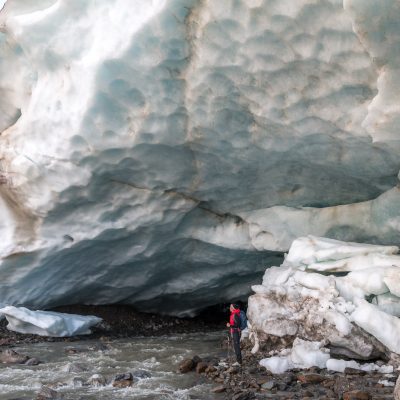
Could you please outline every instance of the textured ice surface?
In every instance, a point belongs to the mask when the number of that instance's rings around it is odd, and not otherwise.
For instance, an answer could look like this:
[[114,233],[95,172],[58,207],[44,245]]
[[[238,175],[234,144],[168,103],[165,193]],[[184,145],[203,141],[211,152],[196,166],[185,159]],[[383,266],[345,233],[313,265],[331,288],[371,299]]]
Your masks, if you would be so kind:
[[339,359],[330,358],[330,351],[320,342],[311,342],[296,338],[291,349],[285,349],[281,351],[280,355],[267,358],[260,360],[259,364],[274,374],[280,374],[292,369],[307,369],[313,367],[324,368],[343,373],[346,367],[367,371],[378,371],[381,373],[392,373],[394,368],[390,365],[385,365],[381,366],[371,363],[360,364],[352,360],[350,361]]
[[90,334],[90,328],[100,323],[103,319],[93,316],[83,316],[79,315],[53,312],[43,311],[33,311],[23,307],[6,306],[0,309],[0,313],[6,317],[8,322],[7,328],[12,331],[28,334],[35,334],[43,336],[62,337]]
[[[400,279],[400,257],[396,255],[397,247],[343,242],[331,239],[308,236],[294,241],[282,266],[269,268],[265,272],[262,284],[253,286],[254,294],[249,298],[247,314],[251,325],[250,337],[254,342],[256,351],[271,335],[282,339],[287,343],[298,337],[312,341],[327,342],[332,351],[347,357],[365,360],[374,358],[378,355],[394,353],[400,354],[400,341],[398,335],[400,328],[399,312],[400,308],[400,296],[398,290]],[[278,360],[271,360],[272,368],[282,368]],[[346,267],[337,274],[339,264]],[[392,267],[387,265],[388,258],[393,261]],[[323,268],[319,269],[318,264],[323,264]]]
[[310,234],[347,240],[389,244],[400,241],[400,190],[396,185],[400,167],[398,130],[399,122],[399,6],[395,0],[376,2],[353,0],[235,0],[213,1],[185,0],[76,0],[7,0],[0,15],[0,302],[39,308],[71,303],[129,303],[147,311],[182,314],[248,294],[249,287],[268,265],[280,265],[278,257],[296,237]]

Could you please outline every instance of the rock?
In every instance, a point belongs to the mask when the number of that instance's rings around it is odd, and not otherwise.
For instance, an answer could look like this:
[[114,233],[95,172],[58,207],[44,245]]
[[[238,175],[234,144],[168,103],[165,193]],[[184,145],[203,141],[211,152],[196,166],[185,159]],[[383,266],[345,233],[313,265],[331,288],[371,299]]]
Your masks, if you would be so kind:
[[10,349],[6,349],[0,353],[0,361],[1,363],[10,364],[24,364],[29,358],[30,357],[26,356],[20,354],[15,351]]
[[326,378],[325,376],[319,374],[313,373],[308,373],[304,374],[301,374],[297,375],[297,379],[302,383],[311,384],[315,384],[323,382]]
[[115,376],[114,381],[131,380],[133,380],[133,375],[130,373],[122,373],[124,374],[119,374]]
[[36,358],[29,358],[24,364],[24,365],[31,366],[35,366],[41,364],[42,362]]
[[258,389],[260,388],[260,384],[259,386],[258,383],[253,381],[253,382],[250,383],[250,386],[253,388]]
[[79,363],[70,363],[66,368],[66,372],[74,373],[78,373],[85,372],[89,370],[88,367],[83,364]]
[[110,346],[103,343],[98,343],[94,345],[89,347],[89,350],[94,351],[105,351],[110,350]]
[[276,386],[276,382],[272,380],[270,380],[266,382],[261,385],[261,388],[266,390],[270,390],[274,388]]
[[288,385],[286,383],[282,382],[283,383],[279,383],[278,386],[279,391],[285,391],[287,389]]
[[86,385],[89,385],[89,383],[85,381],[82,377],[74,377],[72,381],[73,386],[76,387],[82,387]]
[[348,380],[345,376],[341,376],[339,375],[335,377],[334,385],[332,386],[334,391],[338,397],[338,398],[342,398],[344,393],[347,392],[351,391],[353,389],[350,387],[349,378]]
[[129,380],[125,380],[127,381],[114,381],[112,384],[113,387],[121,388],[125,388],[133,386],[134,382]]
[[67,354],[76,354],[82,351],[78,350],[80,349],[74,348],[67,348],[63,351]]
[[226,391],[226,387],[222,385],[220,386],[218,386],[212,389],[212,392],[215,393],[221,393]]
[[394,390],[393,394],[394,396],[394,400],[400,400],[400,374],[399,377],[397,379]]
[[99,374],[94,374],[88,379],[87,384],[97,387],[105,386],[107,384],[107,380],[106,379],[103,375]]
[[208,373],[212,373],[216,371],[217,370],[213,365],[209,365],[206,369],[205,372]]
[[369,400],[371,399],[371,395],[368,392],[359,390],[352,390],[354,391],[349,391],[344,393],[343,396],[343,400]]
[[113,387],[124,388],[132,386],[132,385],[138,381],[138,379],[133,377],[134,376],[130,373],[123,373],[125,374],[120,374],[116,375],[113,381],[112,385]]
[[186,373],[191,371],[195,368],[195,364],[193,360],[191,359],[185,359],[180,363],[178,368],[180,373]]
[[202,360],[199,356],[195,355],[192,359],[193,362],[195,367],[196,367],[198,363],[202,362]]
[[362,370],[357,369],[349,367],[346,367],[344,370],[344,374],[349,375],[358,375],[363,376],[367,374],[367,372]]
[[202,358],[202,361],[208,363],[210,365],[217,366],[220,360],[218,357],[214,356],[207,356]]
[[318,367],[314,366],[315,367],[311,367],[308,369],[309,373],[318,373],[322,370]]
[[248,368],[248,373],[250,374],[254,374],[258,372],[258,367],[256,366],[252,366]]
[[196,372],[200,374],[201,373],[205,372],[207,370],[208,366],[209,365],[205,362],[199,362],[196,367]]
[[238,393],[232,396],[232,400],[250,400],[255,398],[255,394],[252,392],[245,391],[245,392]]
[[143,379],[148,379],[152,377],[151,373],[145,370],[137,370],[132,373],[132,374],[134,378]]
[[286,373],[282,379],[283,382],[287,384],[289,384],[298,379],[295,374],[290,372],[287,373]]
[[32,400],[28,398],[23,398],[19,397],[17,398],[11,398],[7,400]]
[[232,367],[228,368],[226,372],[229,374],[235,374],[239,373],[240,369],[240,367],[238,366],[230,366]]
[[36,397],[36,400],[53,400],[60,399],[61,397],[61,395],[55,390],[47,386],[42,386],[39,392]]

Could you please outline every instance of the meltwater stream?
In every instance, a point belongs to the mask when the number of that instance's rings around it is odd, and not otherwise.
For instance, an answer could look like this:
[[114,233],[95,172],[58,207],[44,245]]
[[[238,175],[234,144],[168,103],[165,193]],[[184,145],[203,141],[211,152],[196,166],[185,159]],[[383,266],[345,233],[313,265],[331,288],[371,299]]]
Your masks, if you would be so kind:
[[[221,352],[221,339],[223,332],[216,333],[149,338],[116,339],[105,343],[97,341],[57,342],[21,345],[13,349],[19,353],[40,359],[44,363],[37,366],[11,365],[0,365],[0,400],[23,399],[34,399],[42,384],[54,387],[67,400],[129,399],[158,400],[182,399],[216,399],[221,398],[210,392],[212,385],[204,378],[194,373],[186,374],[175,374],[178,364],[181,360],[195,355],[204,356],[215,355]],[[110,382],[115,375],[127,372],[133,372],[138,369],[148,371],[152,378],[142,379],[130,388],[120,389],[113,387]],[[94,374],[102,374],[107,380],[107,385],[103,387],[88,386],[84,383]]]

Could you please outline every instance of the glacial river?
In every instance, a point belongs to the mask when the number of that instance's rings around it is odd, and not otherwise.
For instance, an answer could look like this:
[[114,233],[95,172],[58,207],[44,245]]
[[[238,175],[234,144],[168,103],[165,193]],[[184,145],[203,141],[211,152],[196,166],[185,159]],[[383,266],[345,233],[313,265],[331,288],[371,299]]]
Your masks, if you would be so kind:
[[[221,395],[211,394],[210,389],[214,386],[203,377],[194,373],[178,374],[174,372],[180,361],[196,354],[200,356],[216,355],[221,352],[220,344],[223,333],[217,333],[150,338],[140,338],[117,340],[105,342],[106,348],[99,349],[102,342],[98,341],[64,342],[55,342],[21,345],[13,349],[19,353],[40,359],[44,363],[37,366],[11,365],[0,365],[0,400],[23,399],[34,399],[43,384],[52,386],[67,400],[129,399],[158,400],[220,399]],[[114,388],[110,382],[115,375],[140,370],[149,371],[151,378],[141,380],[130,388],[120,389]],[[93,374],[102,374],[109,383],[103,387],[87,386],[86,382]]]

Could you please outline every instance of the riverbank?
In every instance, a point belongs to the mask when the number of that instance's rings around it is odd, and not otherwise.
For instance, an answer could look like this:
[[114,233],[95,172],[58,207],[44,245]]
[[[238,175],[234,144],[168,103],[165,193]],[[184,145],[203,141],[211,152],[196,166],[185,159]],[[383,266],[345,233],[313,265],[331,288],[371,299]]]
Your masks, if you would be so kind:
[[343,373],[330,371],[314,367],[306,370],[294,370],[281,374],[273,374],[259,365],[259,361],[268,355],[262,352],[255,355],[251,354],[251,344],[245,341],[242,345],[243,365],[239,367],[234,365],[234,355],[228,350],[228,357],[200,360],[195,358],[193,370],[198,374],[204,376],[214,383],[213,393],[220,393],[225,399],[234,400],[269,399],[308,399],[331,400],[335,399],[354,400],[386,400],[393,399],[393,392],[399,371],[388,374],[376,372],[368,372],[347,368]]
[[[196,358],[193,366],[198,376],[192,378],[210,382],[213,386],[210,390],[219,398],[238,400],[263,399],[367,399],[386,400],[393,399],[393,389],[399,373],[386,374],[348,369],[341,373],[313,368],[306,370],[296,370],[277,375],[272,374],[259,365],[259,360],[268,356],[268,349],[255,355],[251,354],[251,345],[247,340],[242,343],[244,363],[242,368],[234,367],[234,352],[225,339],[218,347],[219,356],[215,355],[215,349],[210,349],[210,357],[203,357],[202,361]],[[223,328],[225,324],[224,314],[216,310],[208,312],[196,318],[177,318],[141,313],[124,306],[69,306],[56,309],[55,311],[88,315],[95,315],[103,318],[103,323],[89,335],[66,338],[41,337],[36,335],[24,335],[6,330],[6,320],[0,321],[0,345],[3,350],[9,347],[47,342],[66,342],[91,341],[105,343],[127,338],[140,337],[167,337],[183,334],[194,334],[198,337],[207,332],[220,331],[223,338]]]

